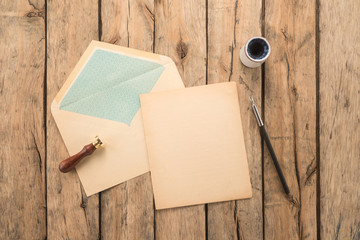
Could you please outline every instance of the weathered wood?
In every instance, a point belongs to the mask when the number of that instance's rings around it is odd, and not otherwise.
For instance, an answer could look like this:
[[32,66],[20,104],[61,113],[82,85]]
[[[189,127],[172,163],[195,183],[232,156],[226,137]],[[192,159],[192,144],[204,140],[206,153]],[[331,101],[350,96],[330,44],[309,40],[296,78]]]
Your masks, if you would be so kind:
[[109,1],[101,1],[101,13],[102,33],[101,40],[105,42],[138,49],[151,52],[153,51],[154,37],[154,4],[153,0],[138,0],[126,2],[119,0],[113,0]]
[[149,173],[126,182],[110,190],[106,191],[101,194],[101,231],[102,239],[154,239],[154,211],[151,182]]
[[264,150],[264,205],[265,235],[266,239],[313,239],[317,238],[316,219],[316,96],[316,62],[315,39],[316,23],[315,1],[271,1],[266,1],[265,10],[265,36],[269,41],[272,47],[271,55],[265,65],[265,124],[269,135],[292,194],[291,198],[286,197],[266,146]]
[[253,198],[248,200],[243,200],[221,203],[209,204],[207,213],[208,235],[209,239],[263,239],[262,200],[262,173],[261,140],[260,136],[258,132],[258,127],[249,104],[249,96],[253,96],[259,108],[261,105],[261,68],[251,69],[242,65],[239,58],[239,53],[240,49],[248,39],[254,36],[261,36],[261,23],[262,1],[244,1],[230,0],[221,2],[213,0],[208,2],[208,66],[207,71],[209,84],[220,82],[233,81],[240,83],[238,88],[244,134],[247,151],[253,194]]
[[[165,1],[155,1],[155,52],[161,54],[167,55],[173,59],[186,86],[187,87],[206,84],[206,10],[205,1],[179,1],[165,0]],[[156,225],[155,228],[155,235],[157,239],[205,239],[206,234],[205,209],[205,205],[194,206],[156,211],[155,216]]]
[[0,153],[0,239],[44,239],[46,235],[45,165],[45,146],[44,109],[43,110],[45,41],[44,1],[31,2],[25,1],[1,1],[0,6],[0,112],[1,119],[0,124],[1,147]]
[[359,24],[360,20],[359,10],[360,6],[360,1],[324,1],[320,0],[319,16],[320,42],[319,57],[320,73],[319,82],[320,104],[320,211],[321,226],[319,230],[321,239],[360,239],[360,190],[359,186],[360,180],[360,96],[360,46],[359,42],[360,34]]
[[50,105],[59,89],[62,85],[86,48],[92,39],[98,39],[98,1],[93,0],[84,2],[68,1],[48,1],[47,6],[47,115],[47,178],[48,226],[48,239],[98,239],[99,231],[99,217],[98,208],[99,200],[97,194],[87,199],[82,189],[79,179],[75,171],[65,174],[61,173],[58,169],[59,162],[69,156],[64,145],[50,111]]
[[206,12],[205,0],[201,1],[190,0],[185,2],[171,0],[155,1],[155,52],[161,54],[167,55],[173,59],[184,82],[187,87],[206,84]]
[[[266,127],[293,194],[293,199],[287,200],[266,147],[264,149],[264,187],[261,183],[261,142],[256,123],[248,103],[248,96],[253,95],[257,104],[261,108],[261,70],[244,68],[239,61],[239,49],[250,36],[260,35],[261,21],[261,0],[251,1],[228,0],[220,2],[213,0],[207,2],[208,27],[206,24],[206,1],[156,1],[154,6],[153,0],[122,1],[118,0],[101,1],[102,41],[152,51],[155,43],[155,51],[173,58],[187,87],[206,83],[206,73],[208,82],[235,81],[239,83],[242,118],[254,196],[252,199],[207,205],[207,225],[204,205],[158,211],[154,211],[151,186],[149,174],[141,176],[101,194],[101,218],[99,219],[99,199],[97,195],[87,199],[82,191],[80,182],[75,172],[64,175],[58,171],[58,163],[68,155],[49,110],[53,98],[92,39],[98,39],[98,1],[48,1],[46,14],[44,0],[30,1],[1,1],[0,6],[0,112],[0,131],[3,141],[0,153],[0,239],[98,239],[100,230],[104,239],[198,239],[231,239],[263,239],[263,220],[266,239],[315,239],[319,230],[321,239],[358,239],[360,235],[359,175],[360,165],[360,107],[359,58],[360,54],[358,1],[320,1],[319,44],[319,159],[316,158],[316,106],[315,1],[265,1],[265,34],[272,46],[272,53],[265,65],[264,111]],[[317,160],[320,160],[320,214],[319,223],[320,229],[316,229],[316,196]],[[264,188],[264,195],[264,220],[262,214],[261,192]],[[44,69],[47,64],[46,86],[44,82]],[[47,15],[47,36],[45,36],[45,19]],[[44,89],[47,94],[44,109]],[[43,60],[47,51],[47,63]]]
[[[150,174],[148,173],[126,182],[120,185],[101,193],[101,234],[103,239],[154,239],[154,210],[153,195],[151,183]],[[117,0],[111,1],[102,1],[101,10],[102,32],[102,41],[147,51],[153,51],[154,21],[154,5],[153,0],[143,1],[139,0],[126,2]]]

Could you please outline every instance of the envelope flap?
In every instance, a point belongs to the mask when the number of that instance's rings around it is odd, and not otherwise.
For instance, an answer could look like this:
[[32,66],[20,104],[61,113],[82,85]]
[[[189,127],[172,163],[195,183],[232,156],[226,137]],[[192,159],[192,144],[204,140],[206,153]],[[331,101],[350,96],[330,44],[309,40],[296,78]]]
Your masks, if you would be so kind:
[[125,123],[130,126],[132,119],[138,111],[140,107],[139,95],[150,92],[164,70],[166,66],[172,63],[171,59],[139,51],[121,47],[115,50],[113,45],[96,42],[91,44],[89,48],[93,52],[84,54],[88,57],[87,62],[80,60],[79,64],[74,71],[78,71],[77,75],[72,82],[68,88],[62,99],[58,99],[60,103],[60,109],[86,115]]
[[128,56],[100,49],[96,49],[61,102],[60,109],[83,114],[125,123],[129,126],[133,118],[140,107],[139,94],[150,92],[164,69],[163,65],[157,63]]
[[165,56],[144,51],[120,46],[98,41],[93,40],[85,51],[81,57],[73,70],[64,84],[59,91],[54,100],[58,103],[60,103],[67,92],[77,78],[80,73],[86,64],[93,53],[98,49],[103,50],[110,51],[114,53],[119,54],[136,59],[147,61],[160,65],[161,65],[165,68],[170,65],[175,65],[171,58]]

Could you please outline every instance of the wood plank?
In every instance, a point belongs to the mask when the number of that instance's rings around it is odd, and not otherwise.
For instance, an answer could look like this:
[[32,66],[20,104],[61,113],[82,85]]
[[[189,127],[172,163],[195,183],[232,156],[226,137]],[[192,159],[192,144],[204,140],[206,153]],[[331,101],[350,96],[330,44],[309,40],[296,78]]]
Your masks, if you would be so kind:
[[360,45],[358,41],[360,37],[360,30],[359,26],[360,18],[359,12],[360,2],[354,0],[350,1],[320,1],[319,15],[320,43],[319,55],[320,75],[319,91],[320,97],[320,119],[319,123],[320,131],[320,217],[321,221],[320,232],[321,239],[360,239],[360,177],[359,173],[360,169],[360,80]]
[[[161,54],[171,57],[175,62],[186,87],[206,84],[206,10],[205,1],[181,1],[165,0],[163,1],[155,1],[155,52]],[[194,206],[156,211],[155,216],[156,223],[155,230],[155,239],[205,239],[206,235],[205,209],[205,205]]]
[[48,108],[47,115],[47,180],[48,224],[48,239],[98,239],[99,231],[99,214],[98,210],[99,200],[97,194],[87,199],[83,191],[78,177],[75,171],[65,174],[59,172],[58,167],[59,162],[69,156],[50,112],[50,106],[56,94],[65,81],[78,60],[92,39],[98,39],[98,0],[77,2],[73,1],[48,1],[47,6],[47,104]]
[[206,84],[206,11],[205,0],[201,1],[197,1],[193,0],[184,2],[180,2],[172,0],[156,1],[155,4],[155,52],[161,54],[171,57],[175,63],[186,87],[188,87]]
[[110,1],[102,2],[101,7],[101,11],[102,33],[101,40],[107,42],[119,45],[138,49],[146,51],[153,52],[154,38],[154,0],[139,0],[124,2],[120,0],[112,0]]
[[[154,210],[153,195],[150,174],[148,173],[101,193],[101,234],[103,239],[154,239]],[[152,52],[153,48],[154,24],[154,4],[153,0],[145,0],[127,1],[114,0],[110,1],[103,1],[101,7],[102,33],[102,41]]]
[[265,65],[265,124],[292,195],[291,199],[286,197],[266,146],[264,150],[264,202],[265,238],[270,239],[303,239],[308,238],[313,239],[317,237],[316,220],[316,98],[316,60],[315,41],[316,23],[315,0],[311,1],[277,1],[266,1],[265,10],[265,35],[272,46],[271,55]]
[[45,58],[44,1],[39,0],[33,3],[29,1],[1,1],[0,8],[0,97],[1,104],[0,109],[0,133],[2,140],[0,151],[0,239],[46,239],[46,209],[45,186],[45,136],[43,103]]
[[213,0],[208,2],[208,66],[207,71],[209,84],[220,82],[234,81],[239,83],[238,88],[244,134],[247,151],[249,167],[252,185],[253,195],[253,199],[226,202],[222,203],[208,204],[208,239],[263,239],[262,202],[262,166],[261,139],[258,131],[258,127],[249,104],[249,95],[253,96],[259,108],[261,105],[261,68],[251,69],[242,65],[239,58],[239,53],[240,49],[246,42],[250,38],[254,36],[261,36],[261,23],[262,1],[245,1],[229,0],[220,2]]

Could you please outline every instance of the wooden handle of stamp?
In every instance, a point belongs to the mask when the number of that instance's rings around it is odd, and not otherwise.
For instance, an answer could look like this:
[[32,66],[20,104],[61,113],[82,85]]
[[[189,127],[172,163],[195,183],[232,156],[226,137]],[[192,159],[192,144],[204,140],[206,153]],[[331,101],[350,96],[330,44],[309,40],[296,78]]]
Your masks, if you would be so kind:
[[96,149],[96,148],[93,143],[89,143],[91,144],[86,145],[80,152],[62,161],[59,165],[59,170],[64,173],[66,173],[70,171],[85,157],[92,154]]

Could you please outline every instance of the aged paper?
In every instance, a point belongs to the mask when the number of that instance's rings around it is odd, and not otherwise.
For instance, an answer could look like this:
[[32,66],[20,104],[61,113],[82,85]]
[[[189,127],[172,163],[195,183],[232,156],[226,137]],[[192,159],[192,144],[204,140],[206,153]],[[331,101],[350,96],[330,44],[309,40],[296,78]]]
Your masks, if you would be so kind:
[[144,94],[140,95],[146,143],[154,193],[156,209],[161,209],[214,202],[248,198],[252,196],[251,186],[239,107],[237,88],[235,83],[223,83],[211,85]]

